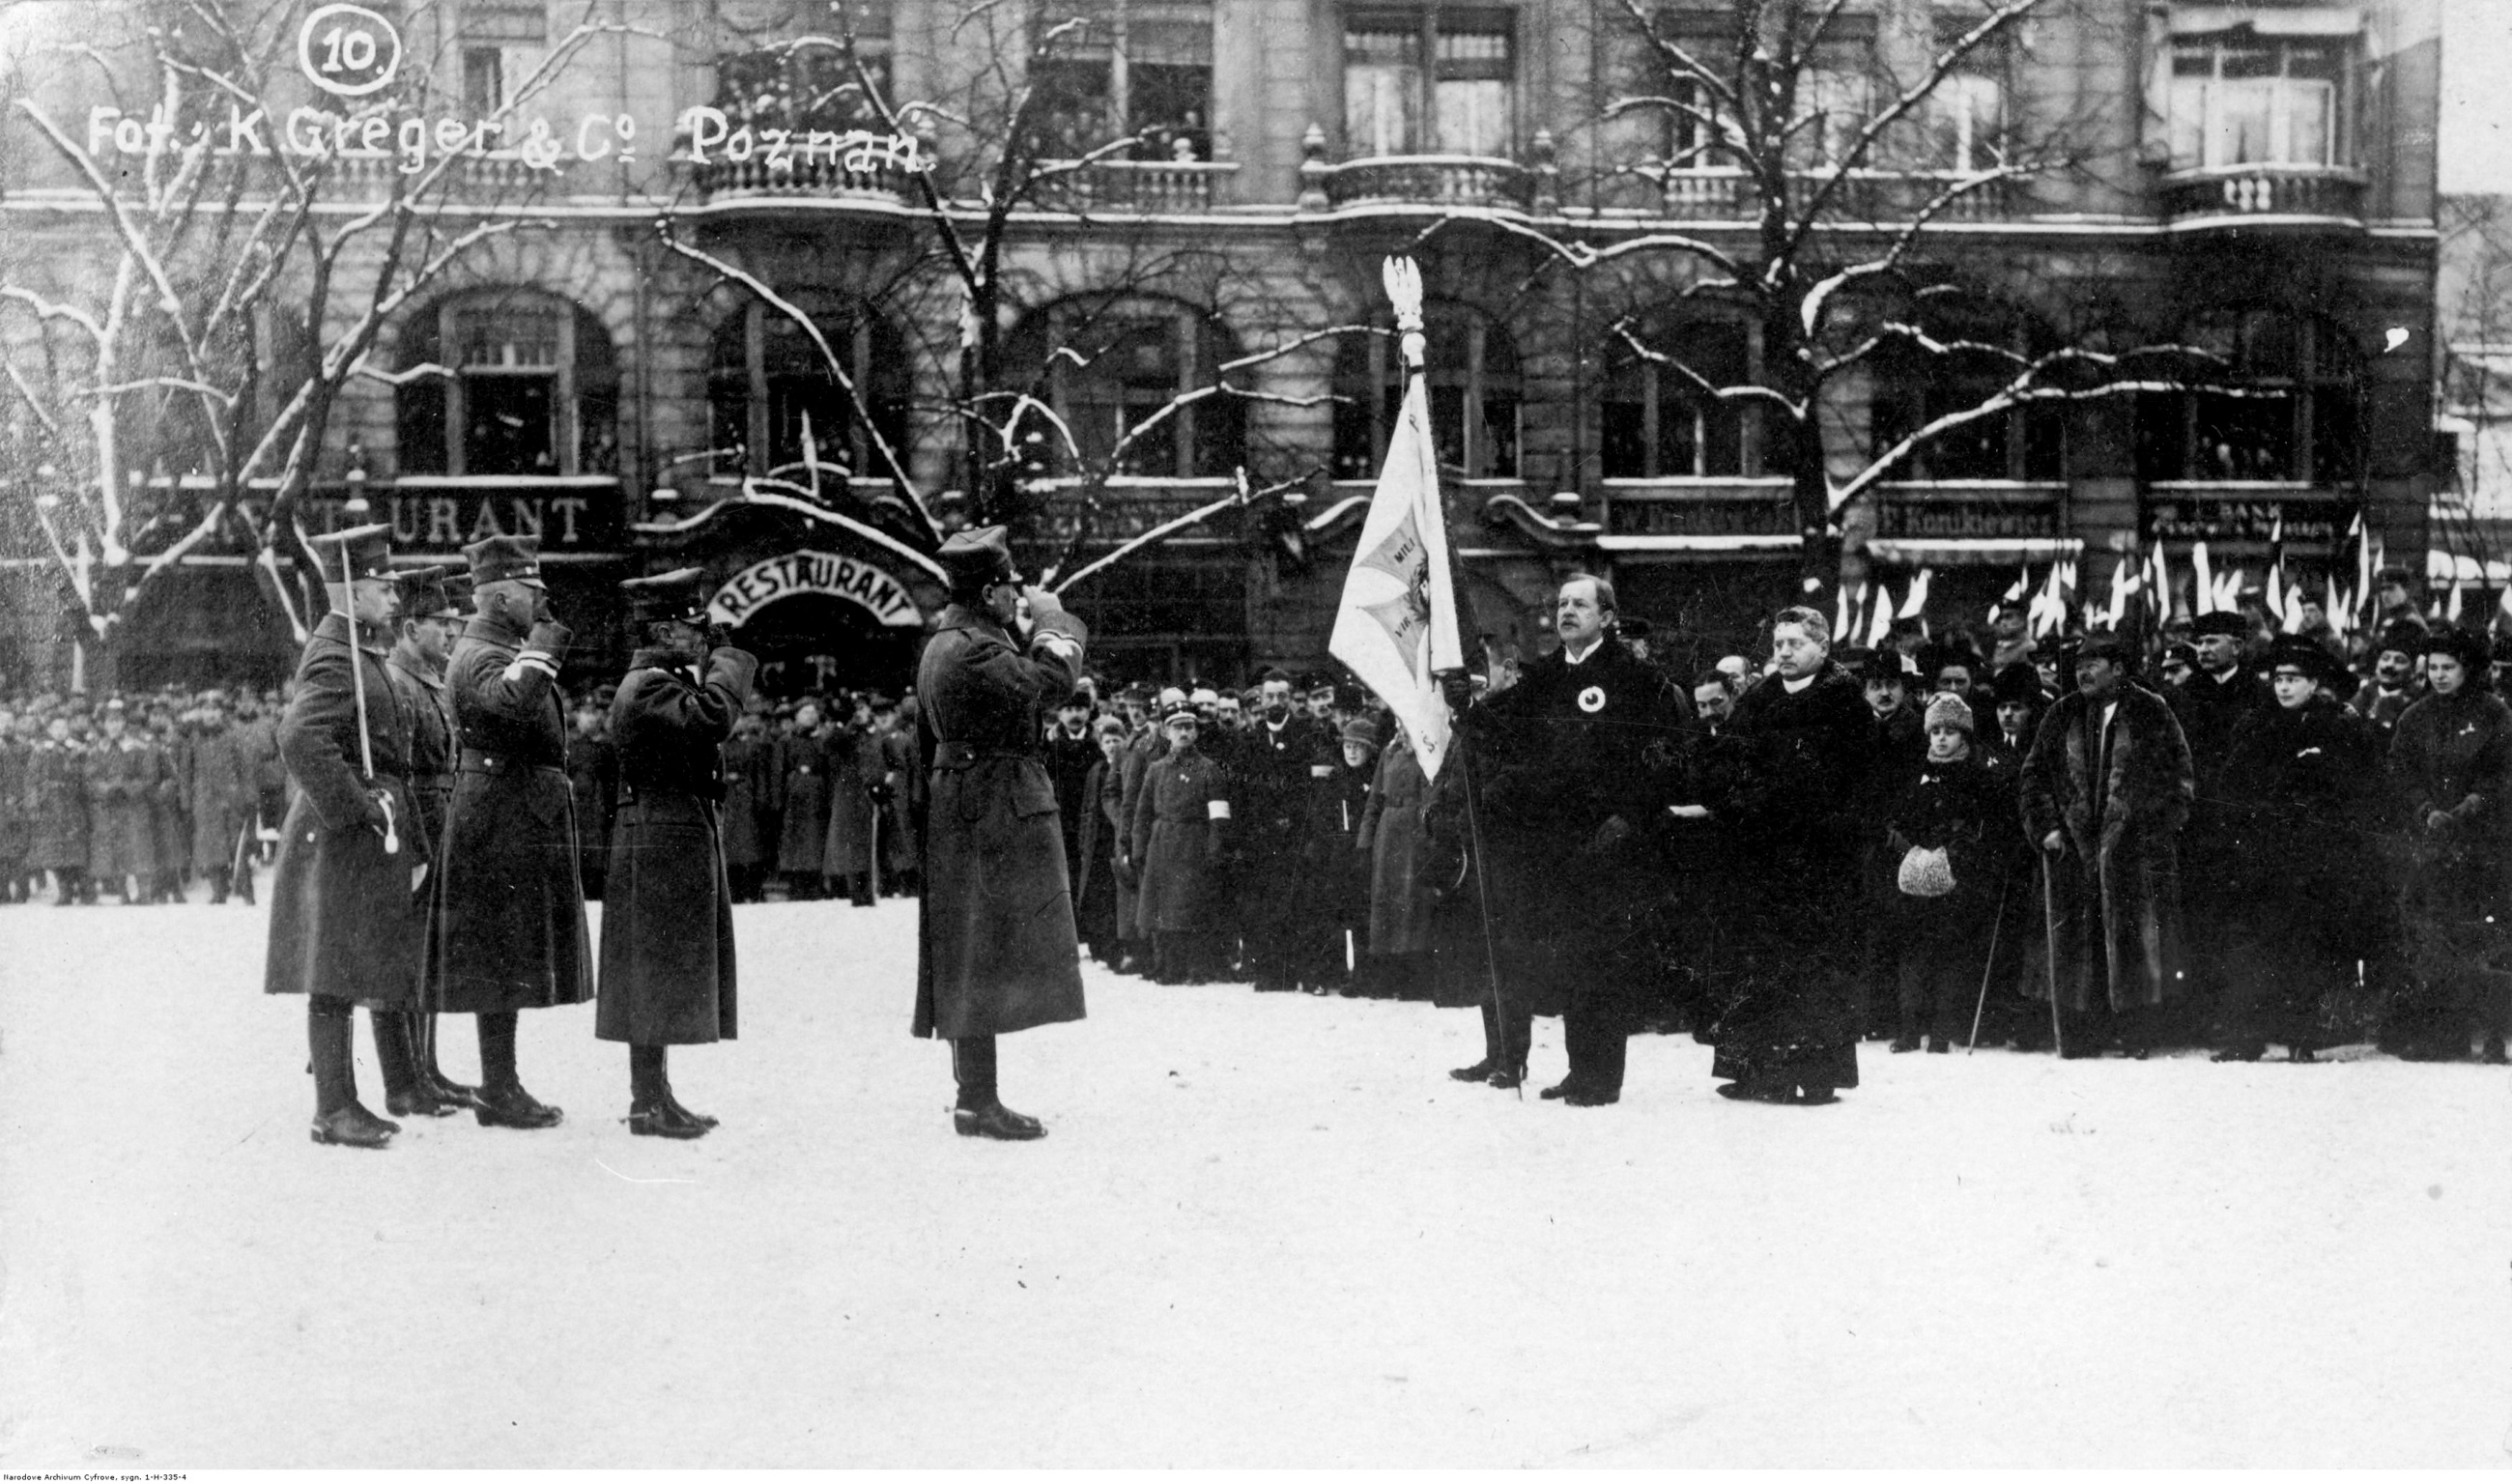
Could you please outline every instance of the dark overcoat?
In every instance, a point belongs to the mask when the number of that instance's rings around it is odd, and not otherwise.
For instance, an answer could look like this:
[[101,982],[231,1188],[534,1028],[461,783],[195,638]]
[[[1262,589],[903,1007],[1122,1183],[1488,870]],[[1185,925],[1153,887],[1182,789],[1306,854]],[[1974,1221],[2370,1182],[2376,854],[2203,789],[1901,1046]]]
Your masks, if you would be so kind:
[[2180,997],[2178,837],[2197,792],[2191,757],[2174,711],[2159,696],[2135,684],[2123,684],[2111,729],[2108,773],[2099,773],[2100,714],[2080,691],[2059,700],[2040,729],[2021,772],[2021,812],[2027,839],[2036,845],[2054,830],[2063,835],[2064,848],[2057,858],[2041,853],[2054,878],[2058,969],[2062,997],[2075,1010],[2091,1009],[2099,995],[2114,1011],[2161,1004]]
[[825,856],[828,799],[828,751],[824,736],[797,731],[777,737],[772,751],[770,803],[781,820],[775,862],[777,871],[807,876],[821,875]]
[[1517,683],[1474,703],[1464,720],[1488,865],[1488,902],[1511,1002],[1547,1015],[1566,1012],[1573,995],[1633,990],[1610,964],[1633,945],[1643,905],[1663,887],[1647,831],[1670,795],[1693,719],[1689,698],[1610,633],[1577,665],[1558,649],[1523,664]]
[[180,793],[189,823],[188,857],[192,869],[203,874],[231,867],[243,833],[252,823],[257,796],[249,760],[232,724],[195,737],[184,751]]
[[30,748],[12,736],[0,735],[0,867],[12,871],[21,870],[32,835],[32,801],[26,785]]
[[73,741],[57,741],[47,737],[29,750],[26,759],[25,794],[30,824],[24,861],[30,870],[84,870],[89,860],[90,812],[84,785],[89,755]]
[[400,685],[413,720],[410,787],[428,836],[441,848],[446,838],[444,826],[453,787],[455,762],[454,730],[451,701],[443,679],[404,642],[396,646],[387,663],[396,683]]
[[735,949],[730,892],[716,814],[725,791],[722,750],[748,695],[758,661],[746,651],[725,646],[710,654],[703,684],[666,651],[640,650],[614,698],[609,721],[620,770],[602,929],[597,1038],[640,1045],[704,1044],[736,1036]]
[[1341,959],[1340,938],[1344,930],[1353,929],[1357,954],[1368,951],[1371,887],[1368,811],[1374,786],[1375,761],[1365,758],[1357,768],[1345,764],[1338,742],[1330,762],[1322,759],[1312,767],[1322,770],[1309,789],[1292,918],[1300,931],[1315,935],[1333,948],[1332,957]]
[[724,745],[722,761],[726,787],[720,806],[720,829],[726,865],[731,870],[758,866],[767,859],[767,844],[761,817],[767,789],[765,769],[772,760],[772,748],[764,736],[734,736]]
[[1340,763],[1321,728],[1305,717],[1293,715],[1277,728],[1260,720],[1239,734],[1233,770],[1233,803],[1239,815],[1234,822],[1247,865],[1241,873],[1241,909],[1248,933],[1271,933],[1288,928],[1301,898],[1302,859],[1313,811],[1312,797]]
[[1712,804],[1749,918],[1738,926],[1740,957],[1732,987],[1735,997],[1716,1029],[1713,1077],[1839,1088],[1857,1086],[1856,1048],[1866,1015],[1858,967],[1864,937],[1856,931],[1863,822],[1856,809],[1882,748],[1879,727],[1857,680],[1830,662],[1794,692],[1781,677],[1768,678],[1742,696],[1720,736],[1722,759],[1711,774],[1726,793]]
[[1116,791],[1116,829],[1113,853],[1123,860],[1118,882],[1118,933],[1120,940],[1131,941],[1142,936],[1139,920],[1140,862],[1132,853],[1131,832],[1134,810],[1149,767],[1166,746],[1156,729],[1147,727],[1120,748],[1116,773],[1108,784]]
[[[2409,845],[2406,901],[2416,919],[2476,923],[2506,915],[2507,845],[2512,845],[2512,709],[2500,698],[2467,683],[2452,695],[2428,694],[2402,714],[2391,740],[2387,770],[2404,817],[2400,823]],[[2439,810],[2451,817],[2445,829],[2429,829],[2428,817]]]
[[567,631],[552,623],[526,637],[483,615],[472,618],[450,660],[448,678],[460,752],[429,926],[426,981],[432,1009],[457,1013],[498,1013],[582,1002],[594,998],[593,962],[582,899],[572,790],[566,768],[566,726],[555,673]]
[[[390,1009],[410,1006],[417,987],[423,917],[412,889],[413,871],[430,860],[429,845],[406,784],[413,720],[389,677],[382,637],[370,635],[351,656],[348,615],[334,610],[318,624],[297,663],[294,691],[279,726],[278,745],[295,790],[283,823],[272,887],[265,983],[266,993],[320,995]],[[364,776],[354,663],[363,677],[368,741],[373,757],[374,777]],[[399,850],[388,855],[373,794],[389,795]]]
[[920,869],[921,849],[913,812],[914,780],[917,766],[916,742],[911,720],[881,734],[882,781],[887,792],[881,823],[881,845],[883,872],[891,876]]
[[849,877],[874,870],[873,849],[880,807],[872,792],[883,780],[880,736],[870,727],[842,723],[828,735],[825,752],[829,773],[829,801],[825,843],[821,869],[823,876]]
[[920,955],[914,1035],[951,1038],[1004,1034],[1084,1016],[1076,928],[1053,790],[1041,754],[1044,710],[1070,694],[1079,676],[1087,628],[1061,611],[1040,618],[1024,649],[988,614],[957,603],[946,608],[921,658],[918,679],[921,722],[932,764],[923,781],[923,889],[920,902]]
[[1104,758],[1084,774],[1079,788],[1079,829],[1078,842],[1078,870],[1074,886],[1077,932],[1083,943],[1097,945],[1113,941],[1115,934],[1115,881],[1113,870],[1113,792],[1107,785],[1112,770]]
[[566,737],[566,766],[572,795],[579,849],[579,881],[587,899],[602,899],[605,893],[608,834],[617,792],[617,761],[613,739],[599,728],[594,732],[570,731]]
[[136,732],[127,732],[117,741],[99,741],[90,758],[84,780],[92,822],[88,870],[97,880],[109,884],[130,874],[147,878],[159,868],[159,822],[157,816],[161,794],[170,798],[177,784],[171,761],[162,746]]
[[1139,867],[1137,897],[1139,933],[1217,931],[1226,921],[1219,863],[1231,827],[1229,782],[1220,763],[1193,748],[1160,756],[1147,770],[1130,828],[1130,850]]

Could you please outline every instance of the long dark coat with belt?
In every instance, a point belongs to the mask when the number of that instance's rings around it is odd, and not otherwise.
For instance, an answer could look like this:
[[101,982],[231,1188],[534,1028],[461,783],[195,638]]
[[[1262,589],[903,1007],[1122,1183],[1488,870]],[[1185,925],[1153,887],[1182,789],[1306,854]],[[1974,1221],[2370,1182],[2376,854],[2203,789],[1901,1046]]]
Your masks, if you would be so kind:
[[472,618],[451,658],[447,677],[461,750],[430,920],[427,982],[431,1009],[458,1013],[498,1013],[582,1002],[594,997],[593,963],[583,906],[572,792],[566,768],[566,728],[553,659],[566,632],[552,623],[521,636],[486,615]]
[[829,757],[825,737],[798,730],[776,738],[772,751],[769,802],[782,820],[774,862],[777,871],[814,877],[822,872],[826,846]]
[[872,791],[882,783],[883,774],[879,737],[869,725],[859,727],[849,722],[838,725],[828,736],[825,752],[829,770],[827,826],[821,871],[825,877],[849,877],[874,870],[874,839],[880,806]]
[[2025,836],[2037,847],[2052,830],[2062,833],[2064,848],[2058,857],[2040,854],[2055,879],[2057,964],[2063,1003],[2080,1011],[2105,1001],[2114,1011],[2161,1004],[2180,997],[2178,834],[2188,817],[2196,787],[2190,753],[2173,710],[2159,696],[2135,684],[2123,684],[2111,729],[2108,773],[2100,772],[2101,716],[2080,691],[2059,700],[2043,723],[2023,763],[2021,791]]
[[454,783],[454,723],[445,682],[406,642],[396,645],[387,664],[413,717],[410,784],[419,817],[440,850],[446,838],[444,826]]
[[710,653],[703,684],[663,650],[639,650],[612,703],[611,733],[619,761],[618,801],[610,845],[602,933],[597,1038],[640,1045],[704,1044],[736,1036],[735,949],[730,892],[716,812],[724,793],[723,747],[749,692],[758,661],[746,651],[725,646]]
[[765,769],[772,758],[772,746],[762,736],[734,736],[724,745],[722,759],[726,789],[720,806],[720,824],[725,862],[729,870],[758,866],[768,858],[761,817],[767,787]]
[[100,741],[90,759],[84,779],[92,823],[88,870],[97,880],[109,886],[127,875],[138,875],[144,882],[159,867],[159,825],[156,817],[161,794],[171,798],[177,784],[173,767],[164,748],[134,730],[116,740]]
[[1041,617],[1024,649],[987,613],[956,603],[945,609],[919,664],[920,718],[932,762],[924,780],[923,855],[915,1035],[953,1038],[1009,1033],[1084,1016],[1077,933],[1053,790],[1042,757],[1043,715],[1072,691],[1079,675],[1087,629],[1068,613]]
[[1137,941],[1143,934],[1139,924],[1140,862],[1132,853],[1131,831],[1135,806],[1148,769],[1167,745],[1156,728],[1146,728],[1120,747],[1115,774],[1107,783],[1116,793],[1116,834],[1111,853],[1119,859],[1118,885],[1118,934],[1120,941]]
[[[311,994],[355,1000],[376,1008],[406,1008],[415,996],[424,918],[412,887],[413,871],[430,860],[430,845],[407,786],[413,718],[389,675],[381,637],[369,635],[351,658],[348,615],[334,610],[319,623],[298,661],[294,690],[277,733],[281,752],[295,789],[282,827],[271,899],[265,988],[270,994]],[[399,850],[388,855],[372,796],[379,790],[390,796]],[[375,766],[373,780],[364,776],[354,662],[363,676],[367,736]]]
[[195,737],[184,752],[180,793],[189,827],[187,857],[193,871],[204,873],[230,868],[243,833],[253,819],[256,797],[250,761],[232,724]]
[[1574,995],[1636,993],[1616,965],[1638,933],[1637,912],[1661,884],[1647,832],[1668,796],[1692,723],[1691,702],[1610,633],[1576,666],[1559,649],[1523,664],[1517,683],[1474,703],[1464,719],[1488,862],[1488,894],[1511,1008],[1548,1015],[1565,1013]]
[[27,753],[25,782],[29,829],[24,859],[29,870],[85,870],[90,856],[90,814],[84,786],[89,755],[73,741],[57,741],[46,737]]
[[1160,932],[1217,932],[1226,922],[1219,859],[1232,825],[1226,811],[1230,799],[1230,784],[1220,763],[1191,747],[1163,755],[1150,765],[1136,800],[1129,849],[1139,868],[1137,898],[1138,930],[1145,939]]
[[1854,808],[1881,746],[1879,727],[1856,679],[1827,662],[1802,689],[1793,692],[1775,675],[1742,696],[1719,738],[1728,757],[1714,772],[1726,795],[1709,805],[1721,823],[1750,919],[1739,925],[1741,959],[1733,986],[1736,998],[1718,1021],[1712,1076],[1834,1089],[1858,1086],[1856,1051],[1866,1014],[1859,973],[1864,939],[1856,931],[1863,821]]

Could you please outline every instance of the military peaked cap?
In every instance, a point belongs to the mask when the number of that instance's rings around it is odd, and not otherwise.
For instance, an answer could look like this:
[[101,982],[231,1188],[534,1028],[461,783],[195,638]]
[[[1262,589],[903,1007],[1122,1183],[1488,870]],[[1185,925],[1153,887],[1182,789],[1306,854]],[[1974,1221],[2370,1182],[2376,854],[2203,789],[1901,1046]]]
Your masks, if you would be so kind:
[[377,522],[311,538],[308,543],[314,552],[325,582],[365,579],[396,580],[397,575],[391,567],[390,526]]
[[632,619],[640,624],[672,621],[701,626],[705,623],[711,593],[700,569],[692,566],[646,577],[627,579],[619,584],[630,605]]
[[475,587],[500,581],[522,581],[537,587],[543,586],[537,537],[494,535],[464,546],[463,551],[470,565],[470,575]]

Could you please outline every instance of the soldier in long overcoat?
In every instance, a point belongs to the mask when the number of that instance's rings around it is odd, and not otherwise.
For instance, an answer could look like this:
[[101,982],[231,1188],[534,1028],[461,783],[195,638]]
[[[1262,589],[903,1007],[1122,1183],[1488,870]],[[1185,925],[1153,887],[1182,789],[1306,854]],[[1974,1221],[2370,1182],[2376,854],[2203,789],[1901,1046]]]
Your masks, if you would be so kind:
[[[432,566],[408,574],[404,586],[404,609],[399,638],[386,663],[413,719],[410,785],[424,836],[431,843],[431,875],[443,872],[447,838],[446,824],[455,781],[455,729],[445,671],[463,625],[459,595],[468,580]],[[438,1060],[437,1013],[415,1000],[407,1015],[414,1074],[408,1085],[387,1087],[388,1113],[436,1116],[478,1106],[478,1090],[449,1078]],[[422,883],[421,913],[433,911],[432,879]]]
[[233,866],[246,831],[251,828],[256,796],[251,763],[226,713],[223,697],[214,694],[205,701],[201,729],[184,751],[180,792],[189,824],[190,868],[210,882],[213,904],[225,903],[230,893]]
[[25,856],[32,829],[31,802],[27,793],[26,776],[30,744],[23,733],[20,717],[6,705],[0,705],[0,905],[27,901]]
[[273,887],[265,979],[266,993],[308,995],[308,1034],[316,1085],[314,1142],[381,1149],[400,1126],[368,1111],[357,1099],[351,1051],[353,1003],[370,1007],[379,1059],[390,1063],[407,1054],[407,1042],[391,1034],[398,1014],[414,999],[422,918],[412,890],[414,870],[429,861],[429,848],[407,784],[413,719],[384,662],[399,601],[384,526],[373,524],[312,542],[324,570],[348,579],[330,582],[334,605],[299,656],[294,690],[279,730],[281,752],[296,790],[282,828]]
[[483,1125],[534,1129],[557,1125],[563,1111],[533,1099],[520,1081],[515,1060],[519,1011],[584,1002],[594,997],[593,967],[578,872],[577,830],[566,762],[566,721],[556,676],[571,635],[551,613],[534,537],[491,536],[466,546],[477,610],[451,654],[448,678],[460,751],[430,923],[426,988],[432,1010],[477,1015],[483,1075],[475,1114]]
[[[1663,887],[1649,828],[1667,802],[1692,727],[1690,700],[1613,633],[1618,604],[1608,579],[1578,572],[1561,582],[1554,604],[1561,648],[1524,663],[1516,683],[1474,702],[1463,717],[1478,796],[1494,932],[1500,943],[1507,1045],[1526,1044],[1519,1027],[1530,1014],[1562,1014],[1569,1073],[1542,1095],[1579,1107],[1612,1105],[1622,1094],[1627,1047],[1646,982],[1633,965],[1645,953],[1646,904]],[[1496,1085],[1514,1085],[1524,1069],[1503,1064],[1486,1070]]]
[[28,751],[25,785],[30,827],[24,862],[29,870],[52,872],[58,891],[56,906],[71,906],[87,897],[86,868],[90,855],[90,816],[85,785],[88,752],[74,741],[69,718],[57,714],[46,722],[46,737]]
[[1146,772],[1129,828],[1129,852],[1140,868],[1137,906],[1141,934],[1152,946],[1152,978],[1160,983],[1200,983],[1221,977],[1227,943],[1221,936],[1229,922],[1220,867],[1228,848],[1233,807],[1229,782],[1220,763],[1198,750],[1199,718],[1192,708],[1180,707],[1162,720],[1170,747]]
[[817,899],[822,893],[820,880],[825,857],[828,794],[828,756],[821,713],[816,703],[805,701],[796,711],[789,728],[776,738],[772,750],[769,803],[780,819],[774,867],[785,879],[791,900]]
[[823,748],[828,767],[828,812],[821,872],[830,896],[844,888],[853,906],[875,905],[874,884],[878,865],[873,858],[880,807],[876,795],[883,776],[880,740],[875,731],[868,702],[859,698],[849,702],[850,713],[834,722]]
[[768,856],[762,815],[767,785],[765,771],[773,754],[761,718],[753,713],[737,718],[731,735],[723,748],[725,790],[718,813],[727,878],[734,903],[762,901],[761,882]]
[[1120,971],[1148,970],[1153,947],[1140,922],[1141,863],[1132,850],[1132,823],[1148,770],[1167,746],[1158,719],[1187,699],[1184,690],[1168,686],[1158,694],[1156,711],[1149,715],[1123,748],[1115,780],[1119,824],[1116,841],[1116,867],[1120,889],[1118,931],[1121,947],[1118,964]]
[[608,831],[616,797],[617,779],[616,755],[606,713],[593,697],[579,699],[566,742],[566,762],[578,829],[578,877],[587,900],[603,900],[605,891]]
[[749,694],[759,661],[741,648],[707,645],[707,590],[693,567],[623,583],[643,641],[611,705],[610,729],[620,767],[601,945],[601,995],[596,1019],[596,1037],[629,1044],[632,1133],[681,1139],[700,1138],[716,1121],[682,1106],[668,1083],[667,1047],[733,1039],[737,1030],[735,946],[729,885],[716,812],[724,794],[723,749]]
[[2100,632],[2087,638],[2074,657],[2077,691],[2058,701],[2040,727],[2020,778],[2025,836],[2039,846],[2055,903],[2056,964],[2062,1003],[2082,1021],[2062,1031],[2062,1055],[2094,1055],[2107,1036],[2131,1057],[2143,1058],[2157,1034],[2151,1012],[2185,994],[2179,948],[2179,862],[2177,840],[2197,792],[2190,753],[2173,710],[2161,697],[2126,680],[2131,651],[2117,637]]
[[158,862],[158,804],[160,792],[171,793],[175,786],[174,767],[162,748],[144,734],[130,728],[125,701],[117,697],[105,703],[101,738],[93,751],[85,777],[92,823],[88,868],[91,879],[120,893],[129,906],[152,901]]
[[921,848],[913,808],[914,779],[917,771],[916,710],[912,701],[891,709],[885,702],[876,704],[881,716],[882,794],[876,798],[882,811],[880,822],[880,845],[884,886],[892,895],[913,896],[919,891]]
[[[1042,756],[1043,710],[1071,692],[1079,673],[1087,631],[1050,593],[1022,587],[1001,526],[956,532],[939,550],[953,596],[920,660],[917,693],[931,767],[922,780],[923,894],[921,901],[918,989],[913,1034],[951,1039],[959,1091],[953,1122],[961,1135],[1028,1140],[1044,1134],[1042,1124],[1003,1107],[998,1092],[996,1036],[1084,1016],[1076,929],[1053,792]],[[1011,629],[1025,601],[1033,627],[1025,644],[1015,642]]]

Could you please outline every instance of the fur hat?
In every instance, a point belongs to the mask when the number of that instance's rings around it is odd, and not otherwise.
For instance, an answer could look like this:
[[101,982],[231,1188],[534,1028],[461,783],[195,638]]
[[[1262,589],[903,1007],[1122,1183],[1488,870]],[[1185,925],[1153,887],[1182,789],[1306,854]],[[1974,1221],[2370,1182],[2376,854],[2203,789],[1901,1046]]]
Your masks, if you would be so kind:
[[2222,636],[2240,639],[2248,637],[2250,625],[2239,613],[2218,610],[2198,615],[2193,621],[2191,631],[2195,637]]
[[1976,723],[1970,706],[1961,696],[1952,692],[1941,692],[1929,701],[1924,714],[1924,727],[1930,731],[1943,725],[1954,727],[1966,733],[1974,732]]
[[2456,659],[2464,668],[2473,672],[2486,670],[2491,661],[2490,646],[2484,637],[2447,624],[2424,637],[2419,651],[2427,655],[2440,654]]
[[2395,652],[2412,657],[2421,654],[2425,632],[2416,625],[2404,621],[2397,621],[2383,627],[2375,646],[2375,653]]

